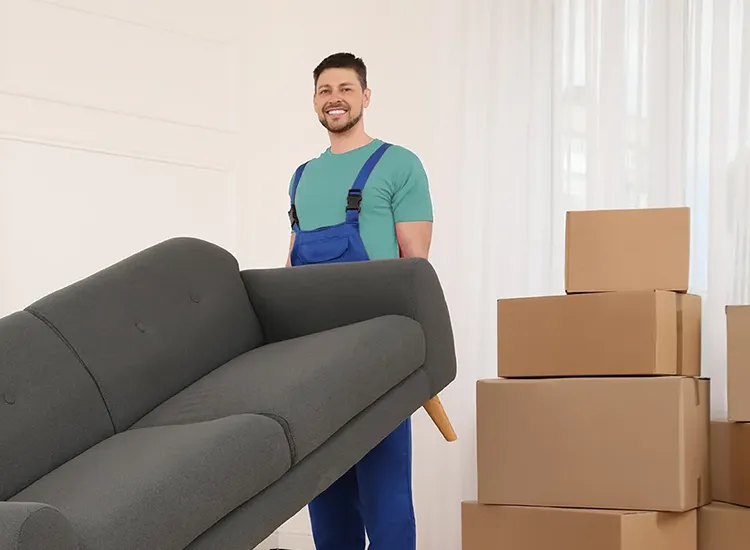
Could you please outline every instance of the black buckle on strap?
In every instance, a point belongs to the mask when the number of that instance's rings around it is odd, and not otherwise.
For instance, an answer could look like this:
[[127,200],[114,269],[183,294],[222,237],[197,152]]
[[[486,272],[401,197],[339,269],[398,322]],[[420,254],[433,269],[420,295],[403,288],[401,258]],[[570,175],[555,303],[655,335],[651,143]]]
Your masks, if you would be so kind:
[[350,190],[347,196],[347,210],[350,211],[352,210],[361,211],[362,191],[358,190]]
[[299,224],[299,220],[297,215],[296,206],[292,205],[288,212],[289,220],[292,227]]

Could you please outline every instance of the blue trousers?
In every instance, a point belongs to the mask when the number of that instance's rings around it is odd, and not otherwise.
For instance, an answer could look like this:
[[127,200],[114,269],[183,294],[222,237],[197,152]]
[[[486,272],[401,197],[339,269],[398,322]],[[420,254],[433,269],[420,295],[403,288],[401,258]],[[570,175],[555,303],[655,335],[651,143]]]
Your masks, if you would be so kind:
[[411,464],[412,460],[411,419],[407,419],[358,463],[308,505],[316,550],[365,550],[365,530],[370,543],[369,550],[416,550],[416,526],[412,495]]

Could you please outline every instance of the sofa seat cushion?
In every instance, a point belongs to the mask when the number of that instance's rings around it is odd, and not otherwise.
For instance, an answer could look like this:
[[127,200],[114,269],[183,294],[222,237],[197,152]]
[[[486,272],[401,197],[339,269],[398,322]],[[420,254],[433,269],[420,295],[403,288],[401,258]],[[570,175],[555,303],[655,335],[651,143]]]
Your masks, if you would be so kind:
[[261,413],[271,415],[285,424],[292,444],[294,462],[299,461],[313,451],[360,413],[422,366],[425,355],[425,340],[420,324],[404,316],[384,316],[323,332],[263,346],[242,355],[214,371],[155,409],[134,425],[138,427],[191,423],[242,413]]
[[44,503],[56,508],[66,517],[80,538],[82,550],[182,549],[217,521],[284,475],[291,465],[290,450],[283,428],[274,419],[260,415],[242,414],[194,424],[137,429],[120,433],[91,448],[13,497],[12,501]]

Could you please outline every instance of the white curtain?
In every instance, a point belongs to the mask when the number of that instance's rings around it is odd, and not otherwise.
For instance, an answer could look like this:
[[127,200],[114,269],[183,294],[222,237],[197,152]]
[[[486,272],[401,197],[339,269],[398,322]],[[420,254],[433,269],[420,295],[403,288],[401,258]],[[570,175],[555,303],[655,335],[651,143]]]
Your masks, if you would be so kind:
[[435,85],[424,93],[436,94],[434,145],[428,160],[438,215],[433,260],[443,280],[454,320],[459,358],[459,378],[442,396],[461,439],[455,444],[444,443],[423,415],[417,415],[415,477],[420,549],[460,549],[460,501],[476,497],[474,390],[476,379],[496,376],[496,300],[501,297],[563,293],[564,217],[566,210],[689,205],[692,210],[691,292],[702,295],[704,317],[703,374],[712,378],[712,413],[718,417],[726,411],[724,305],[750,302],[750,138],[748,131],[750,76],[750,0],[440,0],[434,3],[435,36],[431,51],[437,69]]

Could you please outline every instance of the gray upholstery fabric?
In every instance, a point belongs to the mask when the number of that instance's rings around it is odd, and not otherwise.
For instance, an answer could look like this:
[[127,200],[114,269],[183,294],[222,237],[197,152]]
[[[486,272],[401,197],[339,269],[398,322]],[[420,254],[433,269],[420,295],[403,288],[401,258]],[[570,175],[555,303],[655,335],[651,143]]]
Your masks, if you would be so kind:
[[434,396],[456,377],[456,366],[454,342],[449,314],[437,274],[427,260],[419,259],[397,259],[337,264],[322,264],[279,269],[247,270],[242,272],[243,279],[268,343],[280,341],[386,315],[401,315],[414,319],[422,326],[426,342],[425,369],[430,379]]
[[136,254],[79,282],[43,298],[28,308],[54,326],[71,345],[91,371],[100,386],[118,432],[127,428],[150,410],[223,363],[261,344],[262,336],[258,322],[244,289],[235,258],[219,247],[196,239],[180,238],[166,241]]
[[102,399],[92,379],[71,351],[42,321],[25,312],[17,312],[0,320],[0,500],[5,500],[49,472],[112,434],[113,428]]
[[419,409],[430,396],[430,382],[424,371],[420,369],[407,379],[350,422],[320,448],[296,465],[281,479],[230,514],[188,546],[188,550],[250,550],[264,540],[280,525],[302,508],[355,464],[406,418]]
[[290,430],[296,460],[300,460],[318,447],[350,420],[419,368],[424,360],[424,335],[418,323],[406,317],[387,316],[284,342],[261,347],[237,358],[209,374],[143,418],[134,427],[141,427],[194,422],[244,412],[262,412],[281,417]]
[[131,430],[118,434],[70,461],[13,498],[14,501],[44,502],[60,510],[80,537],[82,550],[179,550],[225,515],[281,477],[290,465],[290,451],[282,427],[273,419],[259,415],[239,415],[198,424]]
[[0,502],[0,550],[79,550],[74,532],[65,517],[55,508],[40,503],[12,502]]
[[198,239],[167,240],[35,302],[25,311],[0,320],[0,498],[9,502],[0,503],[0,549],[51,550],[249,550],[343,474],[406,418],[456,377],[456,359],[448,310],[435,271],[424,260],[389,260],[240,272],[237,262],[227,251]]

